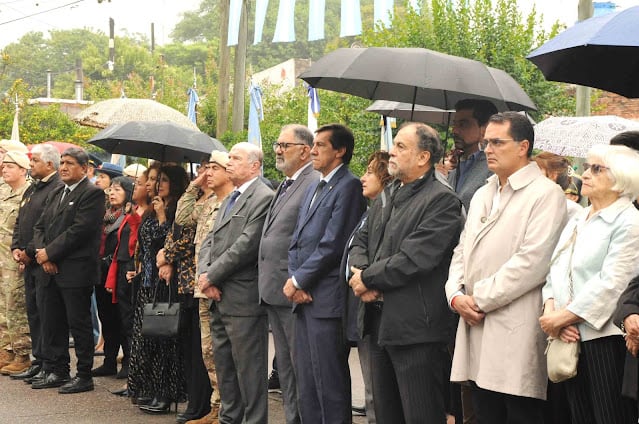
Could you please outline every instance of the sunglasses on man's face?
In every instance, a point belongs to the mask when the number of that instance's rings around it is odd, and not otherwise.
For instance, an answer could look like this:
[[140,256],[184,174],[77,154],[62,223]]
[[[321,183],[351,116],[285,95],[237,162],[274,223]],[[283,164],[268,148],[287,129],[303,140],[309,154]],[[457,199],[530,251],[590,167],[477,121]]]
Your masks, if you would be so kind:
[[583,163],[584,172],[590,169],[590,170],[593,175],[599,175],[603,170],[607,170],[611,168],[599,164],[595,164]]

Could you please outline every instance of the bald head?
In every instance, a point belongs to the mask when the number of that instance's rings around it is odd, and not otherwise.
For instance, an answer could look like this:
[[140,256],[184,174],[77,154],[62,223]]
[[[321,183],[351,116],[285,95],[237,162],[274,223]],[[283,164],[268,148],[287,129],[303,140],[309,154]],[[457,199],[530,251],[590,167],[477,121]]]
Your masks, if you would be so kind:
[[263,154],[260,148],[248,142],[240,142],[233,146],[229,153],[229,161],[227,167],[227,172],[234,185],[238,187],[259,175],[261,171],[261,167],[263,159]]

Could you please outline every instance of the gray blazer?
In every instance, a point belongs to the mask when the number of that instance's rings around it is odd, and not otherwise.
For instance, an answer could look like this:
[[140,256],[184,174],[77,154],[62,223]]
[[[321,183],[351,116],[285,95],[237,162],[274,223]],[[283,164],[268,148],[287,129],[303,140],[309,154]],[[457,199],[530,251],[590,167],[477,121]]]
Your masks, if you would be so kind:
[[480,152],[477,156],[473,165],[467,172],[461,187],[457,187],[457,170],[450,171],[448,175],[448,181],[461,199],[466,211],[468,211],[472,197],[479,188],[485,185],[486,181],[493,173],[487,168],[486,157],[484,152]]
[[288,277],[288,249],[298,217],[300,206],[308,187],[311,183],[319,181],[321,175],[309,164],[287,190],[285,195],[279,198],[281,184],[270,204],[263,229],[258,258],[258,266],[259,276],[258,283],[260,303],[264,302],[270,305],[279,306],[292,306],[283,293],[283,287]]
[[229,195],[221,205],[213,230],[207,236],[200,249],[198,275],[206,272],[208,280],[222,291],[221,301],[214,303],[222,315],[239,316],[253,316],[265,313],[257,301],[258,297],[257,278],[257,258],[259,243],[268,208],[274,193],[258,178],[239,197],[227,216],[222,216],[230,197]]

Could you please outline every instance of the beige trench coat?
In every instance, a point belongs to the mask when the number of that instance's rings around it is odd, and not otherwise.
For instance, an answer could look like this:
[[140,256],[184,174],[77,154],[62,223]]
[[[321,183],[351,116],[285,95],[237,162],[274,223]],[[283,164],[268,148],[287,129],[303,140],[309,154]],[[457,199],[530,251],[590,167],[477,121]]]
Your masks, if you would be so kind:
[[474,297],[477,304],[486,314],[482,324],[472,327],[460,319],[457,336],[450,381],[459,382],[473,381],[481,388],[501,393],[542,399],[546,398],[547,375],[544,352],[546,341],[538,322],[542,306],[541,289],[549,269],[550,258],[566,220],[566,203],[564,195],[559,186],[543,176],[537,165],[533,162],[511,175],[501,192],[497,211],[489,216],[498,186],[497,176],[490,177],[487,184],[478,190],[471,202],[465,228],[453,255],[446,291],[449,302],[453,294],[461,290]]

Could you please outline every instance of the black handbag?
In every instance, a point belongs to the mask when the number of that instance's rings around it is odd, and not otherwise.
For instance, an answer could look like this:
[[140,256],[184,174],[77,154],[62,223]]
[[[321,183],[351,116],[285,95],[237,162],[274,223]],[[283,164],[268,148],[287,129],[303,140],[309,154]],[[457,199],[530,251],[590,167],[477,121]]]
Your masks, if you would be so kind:
[[179,327],[181,312],[180,303],[171,301],[171,288],[169,285],[169,295],[168,302],[157,302],[157,296],[158,286],[162,282],[158,281],[155,288],[153,302],[144,304],[142,326],[141,333],[143,337],[166,338],[177,338],[179,331]]

